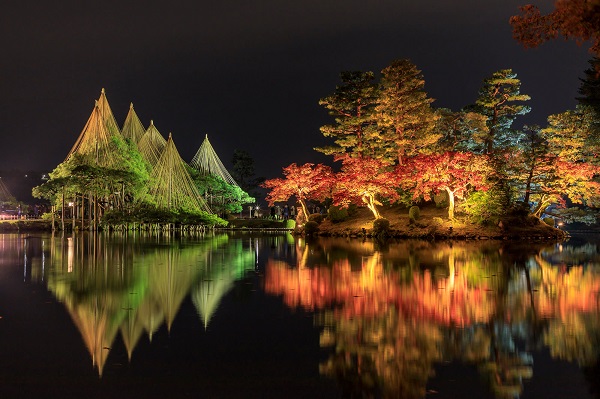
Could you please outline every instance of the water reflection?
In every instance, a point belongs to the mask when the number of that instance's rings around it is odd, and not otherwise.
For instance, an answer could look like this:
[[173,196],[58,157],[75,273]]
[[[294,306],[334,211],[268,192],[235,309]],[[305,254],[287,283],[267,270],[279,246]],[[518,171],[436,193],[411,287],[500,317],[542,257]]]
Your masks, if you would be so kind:
[[146,334],[151,341],[154,332],[164,324],[170,329],[184,299],[190,295],[205,328],[219,305],[220,300],[232,286],[233,282],[255,267],[255,253],[243,248],[242,240],[230,241],[227,235],[217,235],[205,237],[201,240],[176,239],[169,236],[145,237],[141,236],[80,234],[73,237],[60,238],[52,237],[49,246],[50,271],[46,278],[47,287],[65,306],[82,336],[87,349],[100,375],[115,339],[120,333],[130,358],[141,337]]
[[599,336],[598,314],[600,283],[598,247],[590,244],[579,248],[568,244],[509,244],[501,242],[457,243],[403,242],[376,249],[375,243],[332,239],[297,244],[295,260],[268,259],[265,275],[265,290],[274,295],[281,295],[287,305],[316,311],[318,324],[322,329],[321,346],[333,348],[332,355],[319,366],[322,374],[338,379],[346,394],[352,396],[419,398],[425,396],[430,378],[437,364],[451,362],[474,365],[496,397],[518,397],[523,392],[523,382],[531,378],[534,370],[532,351],[547,348],[554,358],[577,362],[582,367],[592,366],[598,361]]
[[[0,277],[12,265],[21,265],[24,280],[44,284],[66,308],[101,376],[108,357],[116,341],[122,341],[130,361],[143,338],[151,340],[160,328],[170,331],[186,297],[191,316],[205,328],[218,325],[214,316],[226,294],[250,271],[256,271],[268,301],[261,294],[246,299],[281,306],[281,301],[290,308],[310,312],[320,335],[322,361],[318,368],[325,382],[336,380],[346,396],[417,398],[428,396],[448,397],[446,380],[435,376],[444,367],[465,365],[478,373],[486,388],[498,398],[525,396],[539,364],[533,362],[540,353],[549,353],[552,358],[575,363],[584,370],[593,390],[598,369],[600,330],[599,322],[600,256],[597,245],[589,242],[556,244],[491,242],[434,243],[423,241],[391,242],[383,246],[374,242],[342,239],[321,239],[307,242],[290,236],[234,236],[222,234],[193,237],[76,234],[68,237],[0,236]],[[289,337],[267,336],[268,341],[317,344],[293,331],[277,328],[278,333]],[[281,320],[267,317],[269,309],[253,306],[248,320],[277,324]],[[252,352],[252,359],[228,359],[232,362],[264,362],[256,352]],[[230,341],[238,339],[237,330],[228,337]],[[265,359],[272,359],[273,353],[264,353]],[[223,344],[235,348],[238,342]],[[479,384],[464,378],[465,384]]]

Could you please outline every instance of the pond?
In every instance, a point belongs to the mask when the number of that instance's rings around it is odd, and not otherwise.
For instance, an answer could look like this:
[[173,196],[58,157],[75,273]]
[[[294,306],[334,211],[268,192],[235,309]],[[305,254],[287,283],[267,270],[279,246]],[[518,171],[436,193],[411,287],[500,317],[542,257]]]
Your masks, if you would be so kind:
[[0,234],[0,398],[334,398],[338,397],[409,398],[600,398],[600,253],[597,240],[577,236],[564,243],[489,241],[475,242],[390,241],[386,243],[338,238],[305,239],[279,234],[254,234],[250,232],[193,236],[77,233],[67,236]]

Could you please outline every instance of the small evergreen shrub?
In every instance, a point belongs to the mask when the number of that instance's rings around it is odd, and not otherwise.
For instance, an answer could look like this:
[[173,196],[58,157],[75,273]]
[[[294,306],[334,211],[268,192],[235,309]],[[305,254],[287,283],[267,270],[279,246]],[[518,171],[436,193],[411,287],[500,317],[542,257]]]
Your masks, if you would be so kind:
[[409,217],[410,223],[415,223],[420,217],[420,208],[417,206],[411,206],[409,209]]
[[378,238],[382,238],[388,236],[389,234],[390,227],[390,223],[388,219],[382,218],[380,218],[373,221],[373,235]]
[[502,193],[492,190],[488,191],[481,191],[472,193],[461,206],[461,210],[466,214],[470,222],[482,225],[497,225],[505,212],[505,208],[503,202]]
[[314,221],[308,221],[304,226],[304,232],[306,236],[310,236],[319,231],[318,223]]
[[542,219],[544,223],[545,223],[550,226],[554,227],[555,223],[554,218],[550,217],[546,217]]
[[432,224],[435,226],[442,226],[444,223],[442,218],[438,217],[433,217],[432,220]]
[[290,229],[294,229],[296,227],[296,223],[295,220],[291,219],[288,219],[284,221],[285,228]]
[[328,216],[332,223],[337,223],[341,222],[345,220],[349,217],[348,209],[346,208],[342,208],[338,206],[331,206],[328,210]]
[[319,224],[323,221],[324,217],[324,216],[318,213],[310,214],[308,220],[316,222],[318,224]]

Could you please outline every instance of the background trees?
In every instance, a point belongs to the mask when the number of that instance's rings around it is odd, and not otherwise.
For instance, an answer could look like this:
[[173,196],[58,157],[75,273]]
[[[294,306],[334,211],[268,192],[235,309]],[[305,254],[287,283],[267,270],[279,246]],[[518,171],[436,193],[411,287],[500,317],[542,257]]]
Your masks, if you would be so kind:
[[[434,108],[424,89],[425,80],[416,66],[406,59],[394,61],[382,70],[378,81],[374,73],[355,71],[341,73],[342,84],[320,102],[335,119],[335,123],[321,126],[324,136],[333,138],[333,145],[316,149],[343,163],[340,172],[331,175],[330,187],[333,204],[344,206],[351,204],[363,205],[370,209],[376,219],[380,217],[377,206],[408,197],[414,202],[430,200],[434,194],[442,192],[448,196],[448,218],[455,218],[455,200],[468,200],[464,210],[470,214],[476,212],[478,222],[497,223],[500,215],[525,206],[536,216],[541,216],[547,206],[554,203],[565,205],[571,201],[589,205],[598,203],[598,191],[594,180],[600,173],[596,167],[600,141],[600,134],[594,134],[594,127],[599,126],[600,115],[597,111],[599,94],[597,77],[589,70],[582,84],[580,105],[574,110],[550,116],[547,128],[527,127],[518,130],[513,125],[518,116],[527,114],[531,109],[525,104],[531,97],[520,92],[521,82],[510,68],[494,72],[485,79],[474,103],[458,111]],[[284,169],[285,179],[271,179],[264,187],[272,190],[267,198],[270,202],[288,199],[296,191],[298,199],[304,196],[299,186],[293,186],[289,180],[309,188],[315,182],[303,179],[302,174],[294,164]]]

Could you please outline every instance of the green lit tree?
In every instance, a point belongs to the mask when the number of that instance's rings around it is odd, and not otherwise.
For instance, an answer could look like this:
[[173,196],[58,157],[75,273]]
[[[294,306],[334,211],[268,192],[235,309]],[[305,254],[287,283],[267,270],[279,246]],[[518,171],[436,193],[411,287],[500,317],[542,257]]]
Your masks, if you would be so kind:
[[438,117],[436,128],[441,135],[438,146],[441,151],[459,151],[464,152],[473,150],[471,146],[473,142],[482,142],[484,137],[487,135],[489,130],[486,124],[487,118],[483,115],[476,112],[471,112],[464,110],[456,112],[446,108],[442,108],[435,111]]
[[542,136],[548,141],[550,150],[554,154],[565,161],[578,162],[597,162],[597,154],[595,146],[590,146],[595,115],[591,107],[588,106],[578,105],[575,110],[571,110],[558,114],[552,115],[548,117],[548,126],[541,131]]
[[202,174],[191,170],[191,175],[197,187],[199,192],[215,214],[224,215],[242,212],[243,204],[254,203],[255,199],[251,197],[237,185],[227,183],[219,177],[211,174]]
[[527,114],[531,109],[522,103],[529,100],[530,96],[520,93],[520,87],[521,83],[516,74],[510,69],[505,69],[493,73],[491,77],[484,80],[483,85],[479,92],[479,96],[475,104],[468,109],[477,112],[487,117],[487,133],[476,139],[473,145],[474,151],[489,154],[515,145],[519,135],[511,127],[517,116]]

